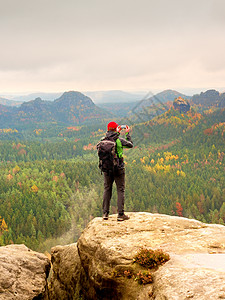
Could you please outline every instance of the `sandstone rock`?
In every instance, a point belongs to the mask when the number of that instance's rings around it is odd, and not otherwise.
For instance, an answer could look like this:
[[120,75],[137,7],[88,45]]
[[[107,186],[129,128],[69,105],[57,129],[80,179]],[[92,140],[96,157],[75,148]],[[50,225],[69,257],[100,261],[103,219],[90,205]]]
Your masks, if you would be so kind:
[[8,300],[17,299],[22,299],[24,300],[37,298],[42,300],[46,296],[47,278],[50,268],[50,262],[44,254],[38,253],[33,251],[29,249],[23,245],[7,245],[9,246],[0,247],[0,299]]
[[85,278],[83,275],[83,269],[81,265],[78,253],[77,243],[69,245],[63,246],[57,246],[51,249],[51,253],[53,269],[53,272],[49,286],[49,300],[70,299],[79,299],[79,295],[81,294],[81,287],[80,283],[81,281],[83,286]]
[[[74,297],[76,291],[83,295],[84,299],[109,299],[134,300],[155,299],[159,300],[166,299],[170,300],[181,299],[225,299],[225,227],[221,225],[211,225],[202,223],[198,221],[179,217],[147,213],[130,213],[130,220],[121,223],[116,221],[116,215],[110,216],[108,221],[103,221],[101,217],[92,220],[82,234],[77,243],[78,255],[76,251],[76,245],[53,248],[52,255],[55,278],[59,278],[57,290],[70,290],[63,299],[79,299]],[[133,262],[133,257],[141,247],[156,249],[161,249],[165,252],[170,254],[171,259],[157,270],[151,271],[154,279],[153,284],[140,285],[132,278],[130,279],[124,276],[124,271],[129,270],[135,274],[144,268]]]
[[189,111],[190,109],[190,105],[188,101],[180,97],[178,97],[178,98],[174,100],[173,105],[175,110],[177,110],[181,113],[185,113]]
[[[221,299],[225,299],[225,254],[206,254],[208,253],[200,254],[194,254],[178,255],[180,256],[173,255],[168,263],[157,271],[154,275],[155,280],[154,283],[154,295],[156,300],[173,299],[177,299],[181,300],[188,299],[206,299],[210,300]],[[221,264],[219,268],[215,266],[219,263]]]

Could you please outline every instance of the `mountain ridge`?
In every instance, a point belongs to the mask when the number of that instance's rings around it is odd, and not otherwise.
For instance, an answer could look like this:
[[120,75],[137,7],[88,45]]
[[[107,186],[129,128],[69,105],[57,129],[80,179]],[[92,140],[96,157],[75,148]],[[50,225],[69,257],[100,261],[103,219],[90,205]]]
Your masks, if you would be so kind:
[[12,106],[18,106],[22,104],[22,102],[11,100],[8,99],[3,97],[0,97],[0,103],[1,105]]
[[53,101],[46,101],[39,98],[27,102],[23,102],[19,108],[14,107],[1,105],[0,108],[0,126],[10,126],[15,124],[19,122],[32,123],[51,122],[55,122],[69,124],[80,124],[86,122],[90,120],[98,120],[109,117],[111,113],[107,113],[103,110],[94,104],[90,98],[79,92],[71,91],[64,93],[58,98]]
[[225,107],[225,91],[224,93],[220,93],[217,91],[213,89],[209,90],[205,91],[207,92],[202,92],[199,94],[193,95],[192,99],[193,103],[207,106],[212,106],[212,105],[220,107]]
[[154,95],[150,94],[142,95],[139,100],[140,101],[130,102],[124,102],[118,103],[120,102],[112,103],[108,102],[104,103],[99,103],[99,106],[108,111],[112,111],[112,105],[115,117],[116,115],[123,118],[123,117],[132,116],[130,115],[139,113],[147,107],[151,106],[152,105],[161,105],[170,101],[174,101],[175,98],[181,97],[186,99],[190,99],[192,97],[183,94],[177,91],[169,89],[168,89]]
[[[23,102],[20,107],[16,107],[13,101],[12,105],[5,105],[0,103],[0,126],[14,126],[21,122],[21,127],[24,123],[27,125],[34,122],[39,123],[45,122],[47,123],[74,124],[78,124],[106,119],[110,117],[115,119],[131,117],[138,122],[141,120],[146,122],[151,114],[153,117],[156,106],[159,114],[170,108],[174,100],[180,97],[190,101],[190,104],[196,105],[201,111],[203,107],[207,108],[207,106],[214,107],[225,107],[225,93],[220,93],[215,90],[209,90],[193,96],[194,97],[188,96],[174,90],[168,89],[154,95],[146,95],[142,100],[134,102],[129,102],[99,103],[99,107],[94,103],[91,98],[78,91],[73,91],[65,92],[54,100],[42,100],[41,97],[36,98],[27,102]],[[3,99],[3,103],[10,103],[11,100]],[[123,91],[110,91],[115,93],[123,93]],[[136,119],[139,115],[140,120]]]

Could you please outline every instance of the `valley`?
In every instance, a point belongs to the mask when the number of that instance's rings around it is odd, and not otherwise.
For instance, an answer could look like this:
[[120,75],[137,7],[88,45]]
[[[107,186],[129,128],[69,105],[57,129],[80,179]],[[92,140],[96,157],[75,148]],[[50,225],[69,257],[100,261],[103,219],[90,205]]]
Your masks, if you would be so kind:
[[[68,244],[76,241],[87,224],[94,217],[102,215],[103,178],[98,167],[98,158],[95,146],[101,137],[105,134],[107,122],[112,118],[110,112],[107,113],[93,103],[90,98],[74,92],[50,102],[39,99],[22,104],[19,108],[1,106],[0,125],[0,200],[0,245],[15,243],[23,243],[32,249],[44,252],[57,244]],[[193,99],[186,99],[190,104],[190,109],[184,112],[176,107],[171,100],[156,103],[152,106],[141,107],[138,115],[145,114],[145,119],[139,120],[131,113],[113,118],[120,124],[125,123],[131,125],[134,149],[124,151],[126,166],[126,193],[125,208],[128,213],[141,211],[188,217],[209,223],[217,223],[225,225],[225,180],[224,176],[225,164],[225,112],[223,99],[220,95],[218,102],[214,97],[211,102],[203,100],[204,93],[195,104]],[[113,192],[111,213],[116,213],[116,191]]]

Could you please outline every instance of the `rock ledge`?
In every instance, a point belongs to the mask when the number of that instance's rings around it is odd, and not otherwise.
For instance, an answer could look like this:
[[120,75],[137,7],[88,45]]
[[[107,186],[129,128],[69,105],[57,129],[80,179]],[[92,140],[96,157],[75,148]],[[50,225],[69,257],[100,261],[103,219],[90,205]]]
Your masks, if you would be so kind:
[[[103,221],[101,217],[93,219],[84,231],[76,244],[60,247],[52,248],[53,274],[50,291],[51,299],[78,299],[81,295],[86,299],[160,299],[225,299],[225,226],[205,224],[195,220],[165,215],[146,213],[130,213],[131,220],[119,223],[116,219],[116,215],[110,216],[108,221]],[[123,271],[129,269],[136,271],[142,268],[133,263],[133,257],[141,247],[160,249],[170,254],[171,260],[153,272],[154,283],[142,286],[132,279],[124,278]]]
[[32,299],[44,299],[47,295],[47,278],[49,273],[50,267],[50,262],[47,257],[43,254],[35,252],[29,249],[23,245],[7,245],[9,246],[0,247],[0,299],[8,300],[17,299],[21,299],[25,300]]

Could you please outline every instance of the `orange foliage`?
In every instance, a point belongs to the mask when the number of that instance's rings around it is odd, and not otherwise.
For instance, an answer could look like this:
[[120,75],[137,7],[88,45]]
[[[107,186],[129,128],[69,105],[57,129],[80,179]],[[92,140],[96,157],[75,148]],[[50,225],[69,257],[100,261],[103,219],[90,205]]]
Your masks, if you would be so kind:
[[17,153],[20,155],[26,155],[27,153],[28,152],[24,149],[22,149]]
[[216,123],[210,128],[208,128],[204,130],[204,134],[208,135],[217,134],[218,134],[220,131],[222,136],[223,136],[225,132],[225,122],[219,122],[221,123]]
[[53,176],[53,179],[52,180],[56,182],[58,181],[58,176]]
[[20,182],[18,182],[18,184],[21,188],[22,187],[22,183]]
[[36,135],[40,135],[43,130],[41,129],[36,129],[32,132],[36,133]]
[[96,149],[96,145],[92,145],[90,142],[87,146],[83,146],[83,148],[85,151],[88,150],[95,150]]
[[21,148],[25,147],[25,145],[23,145],[20,143],[19,143],[15,146],[17,150]]
[[7,175],[7,180],[9,181],[13,179],[13,176],[10,174]]
[[212,135],[213,133],[213,129],[211,128],[207,128],[209,129],[205,129],[204,132],[205,135]]
[[70,126],[72,127],[67,127],[68,130],[73,131],[79,131],[80,129],[81,128],[74,126]]
[[183,212],[183,209],[180,203],[178,202],[176,202],[176,209],[178,216],[183,217],[182,210]]

